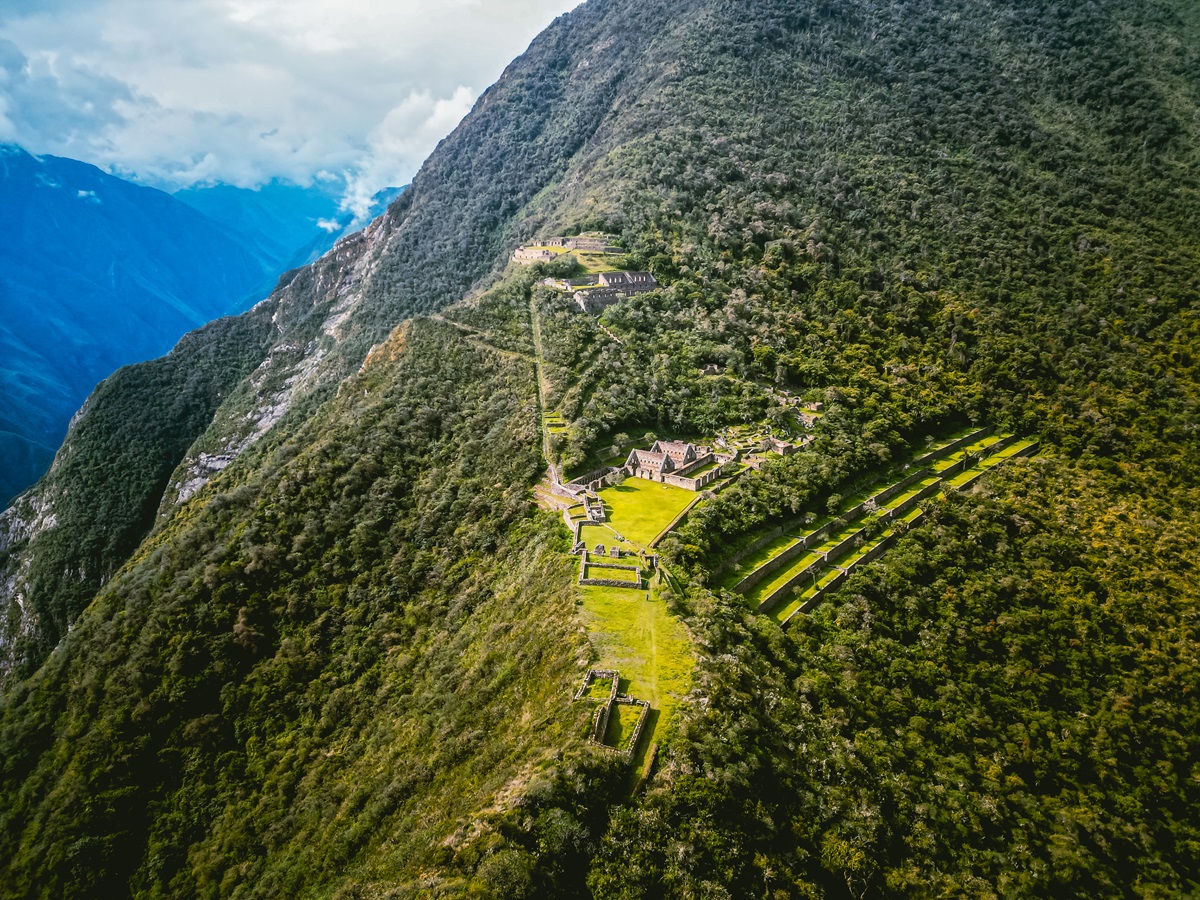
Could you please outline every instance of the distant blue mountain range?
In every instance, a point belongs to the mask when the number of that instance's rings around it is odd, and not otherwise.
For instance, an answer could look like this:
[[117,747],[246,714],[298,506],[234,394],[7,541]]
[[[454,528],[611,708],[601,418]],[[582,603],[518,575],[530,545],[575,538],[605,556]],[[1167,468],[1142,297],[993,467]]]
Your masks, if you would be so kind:
[[[257,191],[221,186],[185,190],[175,196],[114,177],[87,163],[50,156],[36,157],[17,147],[0,145],[0,504],[35,481],[47,469],[73,415],[97,383],[123,365],[162,355],[185,333],[214,318],[244,310],[267,294],[282,272],[322,255],[353,223],[338,214],[337,184],[305,188],[273,183]],[[399,191],[379,194],[379,213]]]

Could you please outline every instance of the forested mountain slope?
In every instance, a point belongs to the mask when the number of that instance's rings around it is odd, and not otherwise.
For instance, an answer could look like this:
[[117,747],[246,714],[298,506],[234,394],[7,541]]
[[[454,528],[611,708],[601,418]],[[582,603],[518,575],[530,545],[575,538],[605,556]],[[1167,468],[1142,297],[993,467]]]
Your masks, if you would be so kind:
[[[1190,896],[1200,882],[1200,673],[1196,568],[1198,464],[1200,21],[1187,3],[1164,0],[1097,2],[592,0],[542,34],[438,149],[387,215],[317,263],[289,275],[269,301],[159,364],[116,379],[88,403],[50,476],[5,515],[8,678],[0,715],[0,893],[9,896],[592,896],[597,897]],[[562,462],[580,468],[620,432],[712,435],[726,425],[775,418],[782,388],[824,405],[809,445],[703,500],[659,547],[674,581],[668,599],[697,649],[692,691],[636,794],[619,759],[585,743],[588,714],[569,699],[596,647],[583,636],[561,520],[534,509],[529,490],[544,469],[538,406],[566,417]],[[830,511],[865,478],[958,426],[986,422],[1043,438],[1042,457],[1010,463],[969,494],[948,496],[816,610],[781,628],[720,587],[713,570],[764,527]],[[537,283],[545,270],[504,269],[507,251],[531,236],[596,227],[614,230],[663,287],[611,306],[598,322]],[[177,429],[134,421],[142,383],[168,384],[191,371],[213,398]],[[74,502],[88,477],[124,532]],[[91,447],[128,446],[129,462],[108,469]],[[170,431],[171,441],[136,441],[145,427]]]

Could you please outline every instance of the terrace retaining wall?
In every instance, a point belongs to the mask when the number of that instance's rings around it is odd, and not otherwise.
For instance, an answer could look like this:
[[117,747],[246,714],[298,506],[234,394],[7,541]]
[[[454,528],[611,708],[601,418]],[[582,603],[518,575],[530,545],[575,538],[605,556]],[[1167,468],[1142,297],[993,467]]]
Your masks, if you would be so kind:
[[[966,481],[959,485],[955,486],[955,490],[962,491],[971,486],[982,477],[992,471],[996,466],[982,469]],[[1034,443],[1028,447],[1024,448],[1013,454],[1010,458],[1024,457],[1032,455],[1040,448],[1040,443]],[[997,465],[1002,465],[1004,461],[1000,461]],[[1012,443],[1010,440],[1006,446]]]
[[904,515],[916,505],[941,491],[944,485],[940,478],[936,482],[926,487],[894,508],[881,515],[880,521],[886,523],[892,522],[897,518]]
[[[896,538],[896,534],[888,534],[883,537],[871,550],[855,561],[827,584],[816,591],[793,615],[801,612],[808,613],[820,603],[826,593],[840,587],[858,566],[866,564],[876,559],[885,552],[888,547]],[[788,620],[793,617],[789,615]]]
[[[803,536],[797,539],[796,543],[788,547],[777,556],[767,562],[741,580],[734,588],[735,592],[745,594],[768,575],[772,574],[787,563],[826,539],[835,526],[845,527],[851,520],[847,516],[833,519]],[[863,505],[861,503],[856,509],[861,513]]]
[[943,447],[929,451],[913,460],[909,465],[926,466],[931,462],[935,461],[994,433],[996,426],[988,426],[970,433],[962,438],[958,439]]
[[760,613],[772,608],[785,597],[795,587],[808,577],[815,574],[828,566],[855,547],[854,542],[863,537],[865,529],[858,529],[824,554],[819,559],[815,560],[766,597],[757,608]]
[[797,518],[771,529],[758,539],[754,541],[744,549],[736,553],[712,572],[713,577],[717,576],[740,563],[742,559],[761,549],[776,539],[780,537],[787,531],[803,523],[803,518]]
[[[736,553],[711,572],[713,579],[739,564],[742,560],[803,523],[803,517],[797,517],[771,529],[744,549]],[[928,468],[928,463],[988,436],[995,431],[995,426],[988,426],[977,430],[943,447],[928,452],[914,459],[910,464],[922,468]],[[924,477],[928,477],[929,473],[914,472],[899,483],[908,486]],[[852,513],[856,510],[861,514],[861,506],[840,517],[848,521],[853,521]],[[889,499],[895,494],[888,494],[883,500]],[[873,499],[880,502],[878,493]],[[734,590],[742,591],[740,584]],[[750,587],[757,583],[752,581]]]
[[872,496],[869,500],[873,500],[877,505],[885,503],[893,497],[901,493],[913,484],[931,475],[931,471],[927,468],[923,468],[914,472],[895,484]]

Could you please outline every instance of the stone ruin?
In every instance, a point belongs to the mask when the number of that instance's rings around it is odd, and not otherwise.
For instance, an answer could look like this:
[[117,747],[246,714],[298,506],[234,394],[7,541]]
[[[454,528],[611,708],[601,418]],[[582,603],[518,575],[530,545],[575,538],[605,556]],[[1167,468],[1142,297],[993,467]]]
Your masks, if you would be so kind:
[[[618,670],[589,669],[585,674],[582,684],[575,693],[573,700],[577,702],[586,699],[587,692],[592,683],[598,680],[611,679],[611,687],[608,697],[599,701],[597,710],[593,718],[588,743],[619,753],[627,759],[631,760],[635,754],[647,721],[651,707],[648,702],[619,692],[619,674]],[[604,742],[613,709],[616,704],[629,705],[640,707],[640,714],[627,749],[621,750]]]

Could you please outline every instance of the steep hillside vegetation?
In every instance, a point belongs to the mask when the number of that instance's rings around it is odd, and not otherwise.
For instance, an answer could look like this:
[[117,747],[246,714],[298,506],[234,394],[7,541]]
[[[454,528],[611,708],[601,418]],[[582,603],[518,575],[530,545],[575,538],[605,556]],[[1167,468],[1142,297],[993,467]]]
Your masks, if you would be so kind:
[[[69,506],[86,472],[47,480],[7,522],[44,535],[8,551],[9,621],[49,608],[40,640],[57,648],[6,683],[0,721],[0,893],[12,896],[406,896],[591,897],[1190,896],[1200,881],[1200,665],[1195,564],[1200,330],[1198,19],[1182,1],[1121,0],[1093,3],[843,0],[828,3],[594,0],[552,26],[482,99],[381,221],[296,274],[247,319],[271,328],[188,445],[130,451],[172,474],[116,503],[123,510],[158,508],[157,525],[136,548],[104,531],[103,566],[88,568],[69,548],[101,527]],[[785,392],[822,407],[805,450],[741,473],[661,541],[664,595],[696,649],[692,691],[633,779],[616,756],[585,743],[589,714],[569,702],[574,683],[605,648],[587,639],[561,521],[532,507],[542,447],[579,472],[640,434],[714,437],[730,424],[795,427]],[[952,429],[985,422],[1044,439],[1041,459],[1009,461],[969,493],[935,500],[885,557],[859,569],[815,611],[782,628],[718,585],[720,565],[773,525],[840,510],[843,498]],[[504,269],[518,239],[591,228],[611,229],[663,286],[590,316],[538,280],[569,265]],[[75,426],[125,437],[133,425],[86,415]],[[60,581],[31,592],[27,576],[48,558]],[[138,404],[122,387],[112,409]]]

